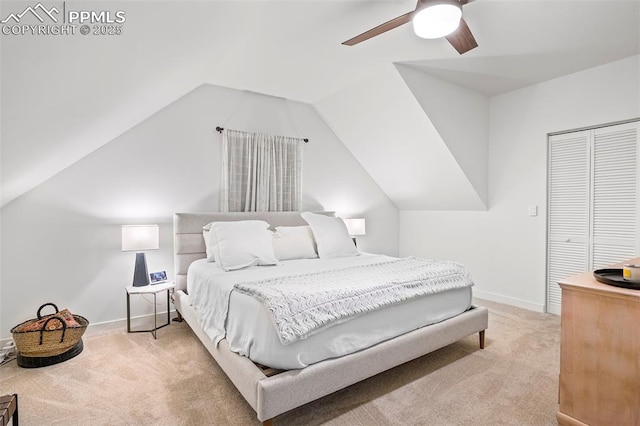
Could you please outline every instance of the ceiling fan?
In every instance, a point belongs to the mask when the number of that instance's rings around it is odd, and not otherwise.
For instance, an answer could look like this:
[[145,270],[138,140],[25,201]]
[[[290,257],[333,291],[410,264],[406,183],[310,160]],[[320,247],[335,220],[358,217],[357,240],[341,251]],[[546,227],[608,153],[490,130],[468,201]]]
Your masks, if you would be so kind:
[[462,6],[473,0],[418,0],[415,10],[390,20],[342,43],[343,45],[352,46],[412,21],[417,36],[424,38],[438,38],[445,37],[458,52],[462,54],[478,46],[474,37],[462,16]]

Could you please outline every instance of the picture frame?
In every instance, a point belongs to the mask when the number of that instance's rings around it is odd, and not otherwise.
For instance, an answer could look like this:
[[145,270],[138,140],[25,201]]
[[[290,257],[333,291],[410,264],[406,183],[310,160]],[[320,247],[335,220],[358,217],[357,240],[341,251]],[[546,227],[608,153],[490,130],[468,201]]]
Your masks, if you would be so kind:
[[159,271],[157,272],[153,272],[149,274],[151,284],[157,284],[162,283],[167,281],[167,276],[166,271]]

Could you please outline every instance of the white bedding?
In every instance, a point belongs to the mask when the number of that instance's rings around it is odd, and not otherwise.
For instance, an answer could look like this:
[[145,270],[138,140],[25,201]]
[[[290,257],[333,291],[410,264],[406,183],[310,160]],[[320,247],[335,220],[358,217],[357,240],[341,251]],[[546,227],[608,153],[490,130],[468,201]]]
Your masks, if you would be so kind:
[[210,263],[203,259],[193,262],[189,269],[187,287],[191,303],[200,316],[200,326],[215,343],[226,337],[231,350],[247,357],[258,363],[280,369],[297,369],[327,359],[342,356],[368,347],[418,328],[450,318],[467,310],[471,304],[471,287],[466,287],[423,297],[351,318],[323,328],[307,338],[287,345],[281,343],[273,324],[271,315],[259,301],[252,297],[233,290],[234,284],[240,281],[248,281],[327,269],[377,263],[394,259],[383,255],[362,254],[361,256],[332,259],[305,259],[285,261],[278,266],[267,267],[263,266],[236,271],[225,272],[214,263]]

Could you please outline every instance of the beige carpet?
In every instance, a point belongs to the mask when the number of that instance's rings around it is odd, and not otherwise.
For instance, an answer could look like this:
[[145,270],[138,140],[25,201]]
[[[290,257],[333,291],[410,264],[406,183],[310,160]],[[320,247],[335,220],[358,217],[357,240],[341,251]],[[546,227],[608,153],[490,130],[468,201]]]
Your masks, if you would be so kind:
[[[559,360],[559,316],[537,313],[494,303],[480,302],[491,310],[485,350],[479,350],[476,335],[277,417],[276,425],[533,425],[556,425]],[[19,393],[20,425],[244,425],[259,424],[254,413],[190,330],[186,324],[174,323],[158,332],[159,340],[154,340],[150,333],[128,334],[123,330],[95,331],[89,330],[83,339],[86,349],[76,358],[54,366],[35,369],[22,369],[13,361],[0,368],[0,394]]]

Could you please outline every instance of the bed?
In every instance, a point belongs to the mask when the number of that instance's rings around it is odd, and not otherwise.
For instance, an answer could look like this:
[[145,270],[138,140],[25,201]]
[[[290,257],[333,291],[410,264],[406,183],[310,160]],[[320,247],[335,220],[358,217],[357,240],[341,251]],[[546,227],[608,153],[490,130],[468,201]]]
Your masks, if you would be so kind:
[[[422,298],[391,314],[395,317],[404,311],[407,319],[415,317],[413,313],[428,310],[436,306],[448,306],[434,317],[424,320],[429,325],[412,324],[405,330],[392,332],[400,335],[392,338],[384,337],[375,344],[356,342],[366,348],[356,347],[344,356],[339,347],[335,353],[322,353],[317,349],[337,346],[324,340],[326,332],[303,339],[312,342],[316,339],[316,346],[305,352],[285,353],[269,358],[268,351],[260,351],[249,344],[242,348],[238,339],[244,332],[241,326],[234,327],[230,314],[230,335],[212,339],[212,331],[203,326],[202,309],[195,309],[199,302],[190,298],[199,292],[193,283],[199,269],[202,274],[215,267],[203,260],[207,257],[203,236],[203,226],[213,222],[256,220],[266,221],[274,228],[280,226],[303,226],[307,224],[298,212],[264,213],[175,213],[174,218],[174,242],[176,285],[174,303],[180,319],[186,321],[238,390],[256,412],[257,418],[265,424],[271,424],[273,418],[280,414],[455,342],[475,333],[479,333],[480,348],[484,348],[484,336],[488,323],[488,312],[486,308],[470,305],[470,291],[459,289],[447,292],[434,302],[425,302]],[[245,313],[254,313],[256,323],[265,323],[266,310],[251,301],[251,296],[238,297],[234,291],[235,305],[229,311],[242,305]],[[309,267],[303,261],[291,261],[284,266],[261,270],[273,274],[283,270]],[[388,323],[385,316],[376,318],[367,312],[368,317],[361,321],[360,327],[364,329],[375,322],[382,325]],[[369,256],[359,256],[358,262],[383,263],[387,260]],[[282,365],[277,364],[278,359],[289,360]],[[332,339],[339,339],[340,332],[335,332]],[[187,273],[191,268],[192,277],[188,280]],[[357,325],[356,319],[347,322]],[[225,277],[233,277],[234,270]],[[452,314],[451,309],[461,311]],[[331,329],[342,327],[341,323]],[[258,333],[269,333],[265,329]],[[192,295],[187,291],[189,285]],[[388,332],[383,328],[381,334]]]

